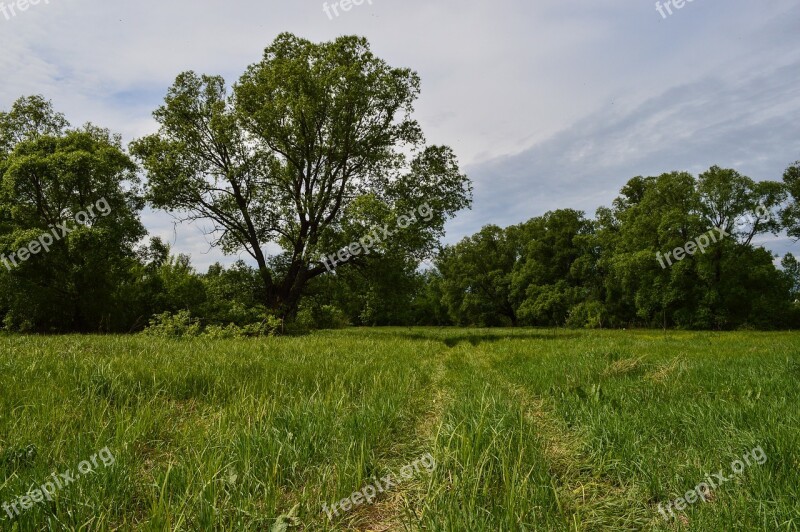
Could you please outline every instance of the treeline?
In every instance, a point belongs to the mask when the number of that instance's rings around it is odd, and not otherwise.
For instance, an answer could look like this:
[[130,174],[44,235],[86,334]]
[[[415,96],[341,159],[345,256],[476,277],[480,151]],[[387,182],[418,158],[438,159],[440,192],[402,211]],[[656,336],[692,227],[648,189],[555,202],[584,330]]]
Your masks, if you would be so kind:
[[[800,324],[800,265],[792,254],[787,254],[776,268],[776,257],[755,242],[786,231],[798,237],[796,207],[800,163],[787,169],[782,182],[755,182],[733,170],[714,167],[697,177],[681,172],[630,179],[610,207],[599,208],[593,220],[572,209],[555,210],[521,224],[505,228],[490,225],[455,245],[441,247],[431,262],[424,265],[401,254],[375,254],[355,268],[343,268],[310,282],[300,306],[298,321],[303,328],[360,325],[563,326],[584,328],[661,327],[696,329],[793,328]],[[173,304],[171,310],[188,309],[191,314],[214,323],[248,321],[241,312],[258,304],[258,271],[239,262],[228,270],[214,265],[205,276],[194,273],[186,257],[168,260],[163,249],[159,274]],[[679,260],[673,255],[677,248],[687,250]],[[241,310],[227,315],[229,305]]]
[[[283,33],[229,91],[222,77],[181,73],[154,114],[160,130],[123,147],[120,137],[91,123],[76,129],[41,96],[23,97],[0,115],[0,319],[5,330],[43,332],[134,332],[147,328],[160,334],[254,335],[347,325],[423,325],[732,328],[792,328],[799,324],[800,266],[790,253],[777,268],[773,255],[757,243],[781,232],[800,239],[800,162],[787,169],[782,180],[757,182],[733,170],[714,167],[697,177],[682,172],[630,179],[611,206],[600,208],[593,219],[571,209],[557,210],[512,227],[490,226],[452,246],[440,246],[446,222],[472,203],[472,187],[449,147],[427,145],[419,124],[411,117],[421,81],[412,70],[392,67],[372,54],[364,38],[346,37],[318,44]],[[148,238],[139,216],[146,205],[214,228],[212,246],[252,259],[197,272],[186,255],[173,255],[162,240]],[[334,271],[329,257],[338,256]]]
[[[757,182],[730,169],[713,167],[696,178],[681,171],[653,177],[636,177],[627,182],[611,206],[598,209],[594,219],[587,219],[582,212],[566,209],[552,211],[521,224],[505,228],[490,225],[455,245],[442,248],[435,260],[435,268],[402,277],[397,269],[385,285],[376,274],[362,286],[351,278],[348,291],[340,293],[327,286],[327,303],[348,310],[350,319],[367,324],[405,323],[423,325],[618,327],[675,327],[692,329],[791,328],[800,325],[800,266],[792,254],[785,255],[777,268],[773,254],[754,242],[787,231],[792,238],[800,236],[797,205],[800,189],[800,162],[786,170],[782,182]],[[399,295],[405,287],[408,291],[405,301]]]
[[[439,325],[615,327],[673,327],[707,329],[796,327],[800,321],[800,264],[788,253],[777,268],[773,255],[755,242],[783,232],[799,238],[800,163],[788,168],[781,182],[755,182],[733,170],[714,167],[697,177],[679,172],[630,179],[610,207],[599,208],[593,220],[571,209],[556,210],[511,227],[488,226],[455,245],[439,247],[428,262],[391,242],[334,270],[307,280],[295,311],[288,314],[266,302],[262,271],[241,261],[227,267],[216,264],[203,273],[194,270],[187,255],[171,255],[169,247],[156,237],[143,244],[146,233],[138,217],[147,200],[146,188],[117,136],[91,125],[75,130],[42,97],[21,98],[8,113],[0,113],[0,307],[3,327],[8,330],[50,332],[134,332],[153,322],[165,329],[193,327],[218,331],[230,326],[240,331],[274,331],[277,319],[285,319],[280,328],[310,329],[354,325]],[[53,229],[100,201],[105,211],[86,223],[75,223],[64,235]],[[48,233],[59,237],[37,252],[18,256]],[[279,280],[287,267],[278,256],[269,263],[269,275]],[[361,225],[341,237],[340,242],[358,239]],[[710,234],[700,249],[686,244]],[[415,229],[396,238],[413,240]]]
[[758,328],[791,327],[798,323],[797,300],[800,279],[797,261],[789,254],[783,260],[783,271],[775,267],[771,252],[753,243],[756,239],[780,232],[785,222],[794,234],[793,211],[785,204],[787,185],[796,185],[797,166],[786,171],[785,182],[755,182],[733,170],[713,167],[696,178],[686,173],[670,173],[655,177],[635,177],[626,184],[610,208],[600,208],[593,220],[574,210],[557,210],[507,229],[491,226],[440,253],[431,289],[437,291],[452,323],[492,325],[541,325],[585,327],[669,327],[719,329],[750,326]]

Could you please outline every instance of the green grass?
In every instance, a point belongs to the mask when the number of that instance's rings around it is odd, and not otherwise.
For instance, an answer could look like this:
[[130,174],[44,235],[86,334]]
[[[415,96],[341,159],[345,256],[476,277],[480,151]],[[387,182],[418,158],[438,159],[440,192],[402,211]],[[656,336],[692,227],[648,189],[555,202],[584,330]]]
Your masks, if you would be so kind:
[[[435,329],[388,329],[330,331],[299,338],[170,341],[138,336],[88,336],[42,337],[0,336],[0,504],[11,501],[108,447],[117,461],[111,467],[100,466],[12,520],[0,509],[0,530],[593,530],[800,530],[800,335],[793,333],[693,333]],[[322,509],[430,452],[437,466],[329,522]],[[731,471],[731,462],[759,445],[768,461],[752,465],[668,522],[656,509],[693,488],[710,473]]]

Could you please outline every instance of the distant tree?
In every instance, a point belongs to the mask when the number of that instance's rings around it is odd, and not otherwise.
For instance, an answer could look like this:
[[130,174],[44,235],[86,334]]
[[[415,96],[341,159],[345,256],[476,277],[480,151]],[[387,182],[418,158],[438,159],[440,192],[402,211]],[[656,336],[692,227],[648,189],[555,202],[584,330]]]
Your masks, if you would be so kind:
[[672,323],[672,315],[675,310],[698,300],[698,294],[692,292],[697,280],[689,261],[668,267],[665,259],[663,268],[656,255],[683,245],[690,239],[706,230],[698,213],[698,202],[694,179],[689,173],[673,172],[656,177],[635,177],[626,184],[610,209],[598,209],[597,246],[600,250],[597,269],[603,273],[603,301],[610,312],[615,325],[642,323],[650,325]]
[[233,323],[240,326],[256,323],[263,320],[268,310],[264,305],[261,297],[263,288],[258,270],[240,260],[226,268],[217,263],[209,267],[207,272],[200,276],[206,297],[205,301],[196,312],[199,317],[207,323],[222,325]]
[[378,260],[368,260],[353,268],[345,269],[334,278],[339,290],[350,295],[349,313],[353,324],[374,326],[395,325],[407,325],[412,323],[412,302],[419,285],[419,280],[417,270],[418,262],[402,253],[385,254]]
[[788,168],[785,172],[783,178],[783,183],[791,200],[781,213],[783,225],[787,231],[788,235],[796,239],[800,239],[800,160]]
[[520,243],[514,240],[513,233],[496,226],[486,226],[479,232],[453,246],[445,247],[436,259],[436,265],[441,275],[441,286],[444,304],[448,307],[450,316],[455,323],[463,325],[496,326],[517,324],[516,310],[511,300],[512,271],[520,252]]
[[520,318],[529,324],[542,325],[564,325],[573,306],[590,298],[593,293],[592,257],[588,246],[593,229],[591,222],[585,219],[582,212],[569,209],[564,209],[547,213],[512,229],[516,234],[515,240],[520,243],[521,252],[514,266],[511,278],[511,297]]
[[441,273],[434,268],[429,268],[418,275],[419,283],[412,302],[413,325],[426,325],[445,326],[453,324],[447,308],[444,302],[443,281]]
[[734,170],[714,166],[698,176],[697,187],[699,195],[699,211],[709,227],[722,227],[741,244],[750,246],[754,237],[767,233],[778,234],[782,228],[777,210],[786,198],[785,188],[781,183],[769,181],[756,182]]
[[[392,237],[391,245],[411,253],[429,252],[441,236],[445,221],[470,203],[471,189],[468,179],[461,173],[451,148],[425,145],[419,125],[410,117],[419,91],[419,76],[407,69],[394,68],[373,55],[365,38],[341,37],[332,42],[317,44],[283,33],[266,50],[262,61],[249,67],[229,96],[223,78],[181,73],[154,115],[161,126],[160,132],[133,142],[131,149],[143,164],[149,178],[148,199],[154,206],[178,213],[190,220],[208,220],[217,237],[214,243],[229,253],[244,251],[256,261],[263,286],[262,302],[288,316],[294,313],[309,281],[327,272],[322,258],[363,237],[373,224],[381,225],[427,202],[434,214],[430,220]],[[269,258],[263,250],[269,243],[281,247],[282,254]],[[341,266],[349,269],[365,259],[360,257]]]
[[188,311],[194,315],[198,315],[207,297],[204,284],[192,266],[187,255],[172,255],[168,244],[158,237],[153,237],[148,244],[137,249],[136,258],[130,269],[128,277],[119,284],[117,292],[119,299],[125,303],[122,321],[128,326],[126,330],[133,331],[142,329],[154,315],[170,312]]
[[[729,327],[759,321],[765,316],[777,317],[786,299],[785,288],[768,252],[752,247],[754,236],[780,231],[776,210],[784,199],[783,186],[774,182],[755,182],[735,171],[714,166],[696,179],[686,173],[672,173],[650,178],[634,178],[623,189],[612,210],[598,209],[598,245],[602,251],[598,267],[605,280],[605,301],[612,318],[652,325],[710,328]],[[717,241],[678,260],[663,255],[712,231]]]
[[781,262],[784,272],[788,278],[791,285],[791,295],[792,301],[797,301],[800,297],[800,263],[791,253],[787,253],[784,257]]

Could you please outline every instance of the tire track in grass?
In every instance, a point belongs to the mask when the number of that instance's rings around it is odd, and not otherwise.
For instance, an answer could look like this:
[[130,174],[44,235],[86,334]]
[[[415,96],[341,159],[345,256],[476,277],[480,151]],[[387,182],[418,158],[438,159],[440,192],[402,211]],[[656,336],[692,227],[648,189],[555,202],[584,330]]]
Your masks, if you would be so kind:
[[642,530],[646,523],[653,526],[652,517],[635,514],[635,509],[641,505],[641,495],[633,486],[624,486],[595,474],[592,462],[583,451],[585,440],[578,431],[568,429],[543,397],[533,396],[524,386],[515,383],[496,368],[503,361],[500,355],[492,353],[486,358],[491,358],[493,363],[486,359],[480,359],[484,371],[493,376],[493,381],[524,408],[525,418],[544,435],[544,454],[549,463],[552,487],[561,513],[568,517],[571,530]]
[[564,530],[567,522],[560,522],[550,484],[539,435],[534,424],[524,419],[522,409],[499,383],[497,375],[487,370],[486,353],[477,342],[459,343],[458,378],[453,383],[457,398],[447,413],[436,447],[442,462],[428,493],[430,507],[434,509],[421,523],[422,528],[432,530],[508,531],[513,530]]
[[[424,503],[421,499],[420,483],[428,481],[424,476],[419,476],[403,482],[394,490],[372,504],[364,504],[355,512],[354,529],[363,532],[385,532],[408,529],[403,518],[409,513],[418,516],[424,509]],[[431,356],[436,357],[429,387],[431,398],[427,411],[418,422],[413,430],[416,450],[411,460],[415,460],[428,451],[435,439],[448,406],[454,399],[446,384],[447,362],[453,355],[453,350],[445,347]],[[393,468],[392,473],[397,475],[397,470]],[[423,471],[421,475],[427,475]],[[401,466],[408,462],[404,461]]]

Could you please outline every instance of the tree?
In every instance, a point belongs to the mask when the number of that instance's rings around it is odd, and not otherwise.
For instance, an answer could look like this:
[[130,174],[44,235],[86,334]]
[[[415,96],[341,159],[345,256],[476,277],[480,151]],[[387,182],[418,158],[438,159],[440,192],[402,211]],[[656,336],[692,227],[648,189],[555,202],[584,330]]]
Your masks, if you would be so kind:
[[781,218],[788,235],[796,239],[800,239],[800,160],[788,168],[785,172],[783,178],[783,183],[786,188],[786,191],[792,200],[781,212]]
[[8,156],[17,144],[27,140],[32,140],[45,135],[60,136],[69,125],[63,114],[55,112],[51,102],[40,95],[19,98],[13,103],[10,112],[0,112],[0,161]]
[[768,233],[777,234],[782,229],[779,217],[772,212],[786,199],[782,183],[768,181],[756,182],[734,170],[713,166],[698,177],[699,212],[707,229],[722,228],[727,235],[706,254],[699,256],[696,262],[696,271],[705,288],[699,311],[706,314],[704,326],[724,326],[727,321],[740,322],[750,321],[748,313],[758,299],[772,293],[772,289],[781,284],[776,271],[772,264],[772,255],[762,250],[754,250],[751,245],[755,237]]
[[684,172],[671,172],[655,177],[634,177],[622,188],[611,209],[598,208],[596,246],[600,250],[597,266],[603,280],[602,300],[609,311],[615,325],[642,322],[649,325],[672,323],[672,314],[686,303],[696,301],[698,295],[693,293],[694,274],[689,261],[662,268],[657,259],[657,253],[683,246],[687,241],[705,230],[697,211],[698,203],[694,177]]
[[412,301],[413,325],[428,325],[443,326],[452,325],[452,321],[449,314],[447,306],[444,304],[443,279],[440,272],[434,268],[430,268],[419,274],[419,284],[418,289]]
[[742,245],[750,245],[754,237],[767,233],[777,234],[781,229],[779,217],[773,213],[786,197],[784,187],[781,183],[768,181],[756,182],[732,169],[724,169],[714,166],[698,177],[697,188],[699,195],[699,211],[709,227],[722,227]]
[[[262,61],[249,67],[229,95],[222,77],[199,76],[191,72],[180,74],[155,116],[161,127],[158,133],[133,142],[131,148],[149,175],[148,199],[156,207],[172,211],[188,220],[208,220],[216,237],[213,243],[229,253],[244,251],[258,264],[265,304],[291,316],[309,281],[327,272],[322,258],[365,236],[371,225],[382,225],[426,202],[434,215],[424,224],[394,236],[390,244],[412,254],[431,250],[443,231],[445,221],[470,204],[471,186],[460,170],[450,147],[426,146],[419,126],[411,117],[414,100],[419,96],[419,77],[409,69],[394,68],[373,55],[365,38],[341,37],[332,42],[317,44],[283,33],[266,50]],[[281,255],[266,257],[264,247],[276,244],[282,251]],[[366,259],[362,255],[341,267],[351,267]]]
[[513,268],[520,253],[520,245],[513,237],[513,233],[496,226],[491,225],[483,228],[476,234],[463,240],[454,246],[443,248],[436,261],[436,265],[441,275],[441,287],[444,303],[448,308],[452,320],[459,325],[495,326],[516,325],[517,321],[516,310],[510,299]]
[[13,328],[46,331],[82,331],[117,330],[125,304],[115,296],[135,261],[133,247],[145,233],[137,215],[143,204],[135,191],[136,177],[134,164],[122,150],[120,138],[90,124],[78,130],[66,130],[67,122],[52,110],[51,104],[38,97],[18,99],[9,113],[0,114],[0,139],[5,143],[0,158],[0,255],[6,260],[0,270],[0,306],[6,312],[5,325]]
[[787,253],[782,259],[781,264],[785,274],[791,286],[791,295],[792,301],[797,301],[800,297],[800,261],[797,260],[792,253]]
[[[751,245],[755,236],[779,231],[780,224],[774,212],[784,199],[783,185],[775,182],[757,182],[732,170],[714,166],[696,179],[686,172],[675,172],[647,178],[637,177],[628,182],[614,202],[614,209],[598,209],[598,246],[602,251],[597,267],[605,282],[605,301],[611,316],[624,321],[640,321],[647,325],[674,325],[697,328],[728,327],[759,319],[755,307],[779,308],[784,295],[782,285],[768,253]],[[706,236],[704,249],[688,254],[681,260],[667,259],[665,255],[710,232],[718,236],[717,226],[725,236],[721,238]]]
[[529,324],[546,325],[562,325],[566,322],[570,309],[581,301],[588,299],[593,291],[591,285],[593,280],[592,267],[593,258],[590,253],[587,237],[593,233],[592,223],[584,218],[584,213],[570,209],[563,209],[550,212],[529,221],[514,229],[518,234],[516,240],[520,242],[521,252],[514,266],[511,278],[511,296],[520,318]]

